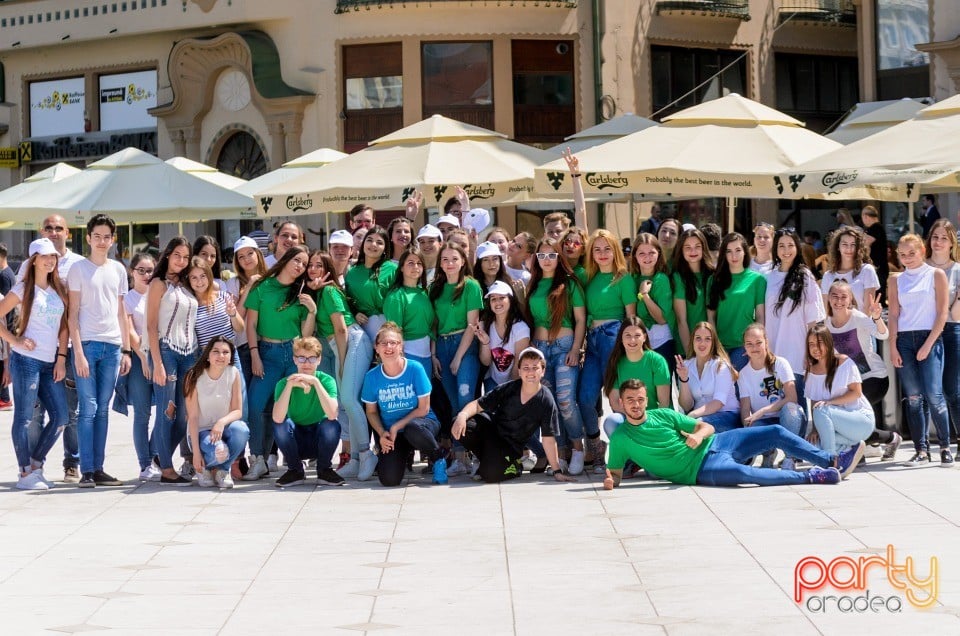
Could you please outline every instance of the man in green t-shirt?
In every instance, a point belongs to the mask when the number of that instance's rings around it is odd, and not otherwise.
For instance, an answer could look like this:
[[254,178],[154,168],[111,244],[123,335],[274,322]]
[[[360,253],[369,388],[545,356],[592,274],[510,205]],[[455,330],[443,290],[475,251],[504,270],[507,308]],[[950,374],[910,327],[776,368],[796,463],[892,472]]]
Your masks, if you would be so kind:
[[272,415],[275,439],[286,460],[288,469],[274,484],[279,488],[304,484],[305,478],[302,460],[316,458],[318,479],[321,484],[342,486],[345,480],[332,469],[331,460],[340,440],[341,427],[337,419],[338,407],[336,382],[332,377],[318,370],[321,357],[321,343],[314,337],[294,339],[292,349],[297,372],[283,379],[276,385]]
[[[668,409],[647,410],[647,388],[636,379],[628,379],[620,385],[619,394],[627,420],[611,435],[604,488],[610,490],[621,483],[624,464],[628,459],[662,478],[675,483],[726,486],[753,484],[764,486],[811,483],[818,484],[835,484],[852,472],[864,452],[863,442],[838,455],[825,452],[778,425],[742,428],[716,434],[711,425]],[[778,448],[790,456],[799,457],[812,463],[816,466],[805,472],[755,467],[741,463],[760,454]]]

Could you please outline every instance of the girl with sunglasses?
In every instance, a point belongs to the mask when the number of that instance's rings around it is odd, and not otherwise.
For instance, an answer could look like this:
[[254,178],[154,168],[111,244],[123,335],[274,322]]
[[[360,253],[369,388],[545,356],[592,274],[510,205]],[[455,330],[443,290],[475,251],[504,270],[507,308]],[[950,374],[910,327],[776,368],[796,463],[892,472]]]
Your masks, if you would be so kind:
[[153,404],[153,390],[149,359],[149,346],[144,337],[146,333],[146,315],[147,293],[156,265],[152,255],[139,251],[131,259],[132,284],[124,299],[132,352],[130,372],[125,377],[127,385],[127,401],[133,410],[133,435],[134,447],[140,468],[140,481],[157,481],[161,478],[159,469],[152,459],[155,453],[152,440],[149,435],[151,411]]

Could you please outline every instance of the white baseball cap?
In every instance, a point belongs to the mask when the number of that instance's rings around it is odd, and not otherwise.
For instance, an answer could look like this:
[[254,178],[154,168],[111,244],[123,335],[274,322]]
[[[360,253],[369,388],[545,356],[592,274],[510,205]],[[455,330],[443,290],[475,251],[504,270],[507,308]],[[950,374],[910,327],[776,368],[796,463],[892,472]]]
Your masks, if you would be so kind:
[[484,242],[477,246],[476,255],[476,260],[480,260],[487,257],[496,256],[502,256],[498,245],[491,242]]
[[46,238],[40,238],[31,242],[29,246],[29,256],[31,257],[38,254],[41,255],[59,255],[54,245],[50,239]]
[[446,223],[452,225],[457,228],[461,227],[460,226],[460,222],[458,218],[454,216],[450,215],[443,215],[438,218],[436,224],[438,226],[442,223]]
[[464,215],[462,225],[466,228],[471,229],[478,233],[482,231],[489,226],[491,220],[491,216],[488,210],[481,208],[472,208]]
[[259,249],[258,243],[253,239],[248,236],[241,236],[234,244],[234,253],[236,253],[241,249],[248,248]]
[[331,233],[329,241],[329,245],[345,245],[350,247],[354,246],[353,238],[349,231],[345,230],[337,230]]
[[511,286],[504,282],[497,280],[489,288],[485,295],[486,299],[492,295],[514,296]]
[[544,354],[540,350],[536,348],[531,346],[526,348],[520,352],[516,359],[519,360],[525,356],[525,354],[532,353],[534,354],[546,364],[546,360]]
[[442,239],[443,235],[441,231],[435,226],[430,224],[426,224],[418,231],[417,235],[417,239],[424,237],[431,238]]

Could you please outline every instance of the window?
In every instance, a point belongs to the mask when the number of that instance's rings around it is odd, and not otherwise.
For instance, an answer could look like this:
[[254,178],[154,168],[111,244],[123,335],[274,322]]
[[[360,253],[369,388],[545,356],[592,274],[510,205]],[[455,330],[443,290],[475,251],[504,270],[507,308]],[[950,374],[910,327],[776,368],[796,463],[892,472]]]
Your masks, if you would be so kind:
[[732,93],[737,93],[746,96],[747,56],[738,51],[678,48],[652,45],[651,52],[653,109],[657,119],[694,105]]
[[402,45],[398,42],[349,46],[343,47],[344,87],[343,91],[344,145],[346,152],[352,152],[364,148],[368,142],[402,127],[403,117]]
[[423,98],[423,117],[439,114],[471,124],[493,129],[492,42],[433,42],[422,44],[421,54]]
[[45,81],[29,82],[30,110],[30,136],[38,137],[84,133],[85,128],[84,114],[85,104],[85,82],[83,76]]
[[928,8],[925,3],[910,2],[905,0],[876,0],[877,98],[882,100],[930,95],[929,55],[915,49],[916,43],[930,42]]
[[858,102],[858,74],[856,58],[785,54],[777,53],[775,57],[776,89],[776,105],[778,109],[806,123],[809,130],[823,132]]
[[148,109],[155,107],[157,103],[157,70],[147,70],[128,73],[104,75],[99,76],[99,95],[100,129],[105,131],[156,127],[156,118],[148,113]]
[[513,40],[512,45],[512,57],[514,108],[514,136],[516,140],[527,143],[560,143],[566,136],[576,133],[576,125],[574,101],[574,80],[573,43],[569,41],[535,40]]

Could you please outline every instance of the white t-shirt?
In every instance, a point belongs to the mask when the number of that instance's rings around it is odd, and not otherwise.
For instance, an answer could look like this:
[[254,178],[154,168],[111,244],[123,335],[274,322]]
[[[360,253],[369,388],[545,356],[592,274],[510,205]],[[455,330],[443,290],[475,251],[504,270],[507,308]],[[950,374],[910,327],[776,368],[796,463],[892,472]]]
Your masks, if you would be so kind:
[[[832,399],[845,394],[848,390],[848,385],[852,383],[862,383],[862,379],[856,365],[851,358],[847,358],[838,367],[834,376],[831,389],[826,388],[826,375],[807,373],[805,383],[805,396],[813,402]],[[873,413],[869,400],[862,393],[857,401],[837,406],[845,410],[852,411],[864,410]]]
[[[12,350],[24,356],[50,363],[56,361],[59,334],[61,321],[65,308],[63,301],[50,285],[46,290],[35,285],[33,302],[28,324],[22,336],[34,340],[35,346],[33,352],[18,346],[11,346]],[[25,293],[25,284],[21,280],[9,291],[22,301]]]
[[489,332],[492,361],[486,376],[499,385],[509,381],[515,362],[516,355],[520,353],[516,347],[517,343],[524,338],[530,339],[530,328],[524,321],[518,321],[511,327],[508,341],[503,341],[496,328],[495,323],[491,323]]
[[[75,263],[86,259],[80,254],[75,253],[67,249],[64,255],[58,259],[58,274],[62,282],[66,284],[68,274],[71,266]],[[29,260],[25,260],[18,269],[17,276],[18,281],[23,279]]]
[[710,360],[704,366],[702,377],[698,373],[696,359],[692,358],[684,362],[684,366],[688,369],[688,385],[694,400],[694,408],[699,408],[713,400],[717,400],[723,403],[722,411],[728,411],[739,412],[739,404],[735,391],[733,377],[729,366],[718,360]]
[[264,259],[267,270],[271,268],[277,263],[277,259],[274,254],[267,254]]
[[119,345],[123,345],[118,315],[120,298],[128,293],[128,281],[125,269],[121,263],[108,259],[104,265],[98,266],[88,259],[84,259],[71,266],[68,276],[68,285],[70,292],[79,292],[79,327],[81,341],[96,341]]
[[772,271],[773,267],[773,259],[764,263],[759,263],[755,260],[751,260],[749,267],[750,270],[755,271],[761,274],[765,275]]
[[873,265],[869,264],[864,264],[859,273],[855,274],[851,271],[840,273],[832,271],[828,271],[824,274],[820,284],[821,290],[823,295],[828,295],[830,286],[837,280],[842,280],[850,284],[859,309],[864,309],[864,295],[865,289],[877,289],[880,287],[879,278]]
[[504,268],[513,280],[521,280],[524,286],[528,284],[531,278],[531,273],[523,269],[515,269],[504,263]]
[[863,378],[878,378],[887,376],[886,366],[881,356],[875,351],[872,339],[885,340],[889,337],[889,331],[879,335],[876,324],[870,317],[858,310],[852,310],[852,315],[845,325],[836,328],[833,323],[833,318],[829,318],[824,322],[833,336],[835,350],[848,356],[855,364]]
[[793,301],[787,299],[779,311],[775,307],[787,274],[775,269],[766,275],[767,284],[765,299],[765,325],[768,336],[770,349],[776,356],[785,358],[790,364],[792,369],[803,369],[806,352],[806,341],[807,325],[812,322],[823,320],[825,316],[822,298],[813,275],[807,273],[801,300],[793,310]]
[[777,356],[774,365],[774,371],[772,375],[765,366],[758,370],[752,368],[749,362],[740,370],[737,384],[741,398],[750,397],[751,412],[755,412],[768,405],[776,402],[784,397],[784,387],[787,382],[795,382],[793,370],[788,361],[782,357]]
[[943,270],[947,276],[948,282],[948,307],[947,322],[959,322],[953,318],[952,310],[960,292],[960,263],[955,262],[948,268]]
[[134,289],[130,289],[124,297],[124,304],[127,314],[131,317],[134,328],[141,341],[144,350],[149,350],[149,344],[144,337],[146,323],[145,322],[145,317],[147,294],[141,294]]

